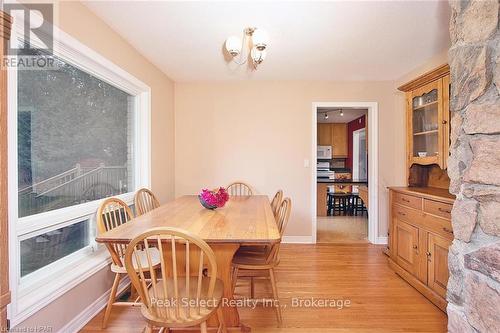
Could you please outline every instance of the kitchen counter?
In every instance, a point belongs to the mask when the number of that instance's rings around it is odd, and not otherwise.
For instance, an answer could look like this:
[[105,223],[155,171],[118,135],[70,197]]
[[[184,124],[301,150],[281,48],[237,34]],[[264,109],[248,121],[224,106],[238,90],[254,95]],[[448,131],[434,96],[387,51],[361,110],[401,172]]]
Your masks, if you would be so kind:
[[368,180],[366,179],[334,179],[322,178],[318,178],[317,183],[339,184],[344,185],[364,185],[368,184]]
[[347,168],[330,168],[330,170],[335,172],[338,173],[351,173],[351,169]]

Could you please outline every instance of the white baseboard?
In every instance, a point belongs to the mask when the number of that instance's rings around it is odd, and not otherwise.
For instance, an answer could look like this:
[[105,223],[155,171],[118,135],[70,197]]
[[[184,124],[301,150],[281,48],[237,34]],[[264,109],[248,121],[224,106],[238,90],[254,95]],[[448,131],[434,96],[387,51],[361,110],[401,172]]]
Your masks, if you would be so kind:
[[387,244],[388,242],[388,237],[384,237],[378,236],[380,237],[377,237],[375,244]]
[[[68,323],[57,332],[62,333],[69,333],[78,332],[93,318],[105,307],[108,301],[110,293],[110,289],[102,295]],[[128,286],[130,282],[128,278],[124,278],[120,283],[118,290],[118,294],[122,293]]]
[[283,236],[282,241],[282,243],[295,244],[313,244],[313,241],[312,236]]
[[[311,236],[283,236],[282,241],[282,243],[293,244],[314,244],[313,239]],[[383,245],[388,243],[388,238],[386,237],[380,237],[380,236],[376,238],[374,243],[372,244],[379,244]]]

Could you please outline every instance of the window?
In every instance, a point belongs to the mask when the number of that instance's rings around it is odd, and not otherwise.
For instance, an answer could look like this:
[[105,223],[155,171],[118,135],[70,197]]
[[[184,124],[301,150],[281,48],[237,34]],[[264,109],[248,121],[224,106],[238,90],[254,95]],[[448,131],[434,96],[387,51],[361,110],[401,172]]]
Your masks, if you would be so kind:
[[21,250],[20,254],[21,266],[21,276],[31,273],[66,256],[90,245],[89,232],[89,220],[85,220],[62,228],[44,233],[21,241]]
[[[89,202],[135,190],[133,179],[133,161],[134,97],[56,57],[56,70],[19,70],[17,79],[18,127],[18,214],[20,224],[24,217]],[[21,277],[91,244],[87,221],[56,230],[39,234],[21,242]]]
[[[55,68],[48,70],[9,70],[9,179],[18,180],[9,184],[10,255],[13,300],[10,310],[11,321],[14,326],[61,294],[106,265],[110,261],[106,250],[95,244],[95,213],[102,199],[117,195],[131,206],[136,188],[149,186],[150,159],[149,154],[150,132],[149,88],[123,70],[62,32],[58,30],[54,55]],[[30,51],[30,55],[45,57],[49,56],[39,51]],[[22,40],[22,33],[17,33],[14,26],[13,35]]]

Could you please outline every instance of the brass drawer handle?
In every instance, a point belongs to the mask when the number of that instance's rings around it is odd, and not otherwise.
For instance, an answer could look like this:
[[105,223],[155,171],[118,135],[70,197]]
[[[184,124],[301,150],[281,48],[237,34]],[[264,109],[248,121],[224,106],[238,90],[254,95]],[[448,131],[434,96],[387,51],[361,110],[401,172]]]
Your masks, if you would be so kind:
[[426,252],[426,256],[429,257],[431,257],[431,253],[430,252]]
[[418,248],[419,247],[415,244],[414,246],[413,244],[413,249],[417,250]]
[[441,228],[444,229],[442,230],[448,233],[453,234],[453,231],[445,227]]
[[441,212],[451,214],[451,211],[447,209],[444,209],[440,207],[437,209]]
[[398,214],[404,216],[406,216],[406,213],[399,211],[398,210]]
[[402,201],[405,202],[409,203],[411,201],[405,198],[401,198]]

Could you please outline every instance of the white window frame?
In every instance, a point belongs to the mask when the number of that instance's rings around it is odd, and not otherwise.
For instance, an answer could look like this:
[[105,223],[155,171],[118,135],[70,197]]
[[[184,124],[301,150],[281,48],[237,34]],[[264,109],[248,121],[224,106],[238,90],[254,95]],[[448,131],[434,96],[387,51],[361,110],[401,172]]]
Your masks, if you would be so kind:
[[[98,246],[94,243],[21,278],[20,273],[20,241],[27,238],[89,219],[91,224],[91,229],[95,234],[95,212],[103,199],[25,217],[18,219],[17,150],[17,69],[8,68],[8,141],[9,237],[9,273],[12,301],[8,309],[12,328],[63,294],[108,265],[110,261],[109,255],[103,246]],[[151,88],[118,66],[54,26],[53,30],[54,42],[54,55],[74,66],[122,90],[135,97],[134,134],[134,190],[143,187],[150,187],[151,163],[151,126],[150,122],[151,116],[150,104]],[[22,40],[22,20],[17,20],[13,26],[11,40]],[[129,204],[133,203],[133,191],[117,196]]]

